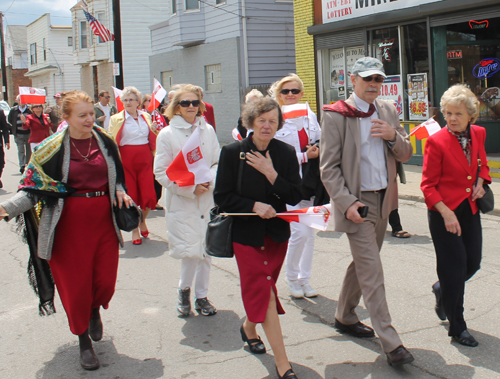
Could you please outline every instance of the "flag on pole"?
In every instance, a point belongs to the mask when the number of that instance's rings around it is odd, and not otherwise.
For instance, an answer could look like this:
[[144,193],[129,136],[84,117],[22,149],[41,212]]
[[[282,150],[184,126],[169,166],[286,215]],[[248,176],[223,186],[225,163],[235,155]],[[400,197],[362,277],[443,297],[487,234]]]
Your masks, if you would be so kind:
[[84,15],[85,13],[86,18],[89,23],[94,34],[95,35],[101,37],[101,39],[105,42],[110,41],[114,41],[115,39],[114,35],[101,23],[93,16],[90,13],[83,9]]
[[149,112],[153,112],[153,110],[157,109],[167,94],[167,92],[156,78],[154,78],[154,90],[151,96],[151,99],[149,104],[148,109]]
[[331,204],[327,204],[319,206],[311,207],[279,213],[276,216],[289,222],[298,222],[312,228],[324,231],[327,229],[328,223],[330,217],[331,211]]
[[23,104],[44,104],[46,97],[46,91],[43,89],[34,88],[30,87],[19,87],[20,102]]
[[307,103],[298,103],[300,104],[287,105],[283,105],[282,110],[283,116],[285,120],[288,119],[300,117],[304,116],[308,116],[308,111],[309,107]]
[[120,99],[120,97],[123,91],[112,86],[114,94],[118,112],[121,112],[123,109],[124,111],[124,106]]
[[431,118],[429,119],[418,126],[411,131],[410,136],[414,136],[419,140],[421,140],[428,137],[442,129],[441,128],[440,125],[433,119],[435,118]]
[[210,168],[202,153],[200,133],[199,127],[197,127],[179,153],[168,167],[166,173],[169,179],[181,187],[210,182],[214,179],[210,171]]

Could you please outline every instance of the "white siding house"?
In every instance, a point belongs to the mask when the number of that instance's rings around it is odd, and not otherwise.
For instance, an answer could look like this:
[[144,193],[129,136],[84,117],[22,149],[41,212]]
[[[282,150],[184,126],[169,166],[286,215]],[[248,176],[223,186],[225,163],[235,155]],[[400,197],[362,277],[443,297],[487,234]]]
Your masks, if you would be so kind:
[[50,18],[50,14],[45,14],[27,26],[28,70],[25,76],[29,77],[32,81],[32,86],[36,88],[44,88],[47,93],[47,103],[54,104],[53,97],[56,93],[80,88],[80,83],[79,66],[75,66],[73,62],[71,41],[72,35],[72,27],[51,25]]

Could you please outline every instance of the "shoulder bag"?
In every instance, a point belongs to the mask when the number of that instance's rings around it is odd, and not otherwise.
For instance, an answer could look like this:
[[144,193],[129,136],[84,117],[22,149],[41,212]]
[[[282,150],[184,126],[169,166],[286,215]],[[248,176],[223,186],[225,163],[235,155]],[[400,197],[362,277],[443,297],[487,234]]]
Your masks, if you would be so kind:
[[[479,210],[484,214],[490,212],[494,209],[494,196],[492,191],[488,184],[483,184],[483,189],[486,191],[483,197],[476,200]],[[482,163],[479,157],[479,149],[478,147],[477,155],[478,169],[477,167],[476,186],[479,178],[479,174],[481,167]]]

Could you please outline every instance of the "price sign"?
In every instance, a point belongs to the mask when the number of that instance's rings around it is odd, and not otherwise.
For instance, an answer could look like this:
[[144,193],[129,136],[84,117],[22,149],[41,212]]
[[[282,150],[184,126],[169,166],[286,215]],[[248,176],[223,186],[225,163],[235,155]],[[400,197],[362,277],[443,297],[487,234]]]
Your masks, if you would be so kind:
[[421,74],[407,74],[408,82],[408,95],[409,117],[410,120],[426,120],[429,118],[428,99],[428,89],[427,76],[426,72]]
[[395,75],[393,76],[388,76],[382,85],[378,98],[392,102],[396,108],[400,120],[403,120],[403,99],[402,95],[403,93],[401,79],[401,75]]

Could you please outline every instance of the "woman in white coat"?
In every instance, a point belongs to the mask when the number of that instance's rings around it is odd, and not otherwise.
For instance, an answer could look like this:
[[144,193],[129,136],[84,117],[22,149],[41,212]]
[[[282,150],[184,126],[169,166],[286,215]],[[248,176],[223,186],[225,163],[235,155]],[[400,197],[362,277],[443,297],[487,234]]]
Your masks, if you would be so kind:
[[[195,310],[202,315],[209,316],[217,313],[216,309],[207,298],[211,260],[205,252],[205,235],[209,219],[209,211],[214,206],[213,191],[220,149],[216,134],[212,126],[206,123],[203,117],[204,105],[201,101],[197,87],[188,84],[180,86],[164,114],[171,121],[167,128],[162,129],[157,139],[157,148],[154,166],[155,179],[166,188],[166,218],[170,255],[177,259],[182,259],[181,268],[181,275],[179,285],[177,311],[181,317],[189,316],[191,309],[190,294],[193,281],[195,281]],[[166,174],[166,170],[181,150],[196,128],[200,129],[201,152],[211,169],[213,181],[196,185],[179,187],[176,183],[171,181]]]
[[[304,86],[302,80],[295,74],[290,74],[272,85],[270,92],[280,105],[285,118],[284,126],[276,134],[274,138],[293,146],[296,151],[301,176],[303,176],[302,165],[312,159],[319,158],[319,149],[316,143],[320,140],[321,132],[316,115],[312,112],[307,103],[299,106],[299,112],[284,114],[288,111],[285,106],[298,105],[304,94]],[[291,222],[291,236],[288,243],[288,248],[285,265],[287,274],[287,280],[291,296],[296,298],[309,297],[315,297],[319,294],[310,284],[315,234],[314,229],[299,223]],[[294,210],[314,206],[314,197],[303,201],[294,206],[287,205],[287,210]]]

